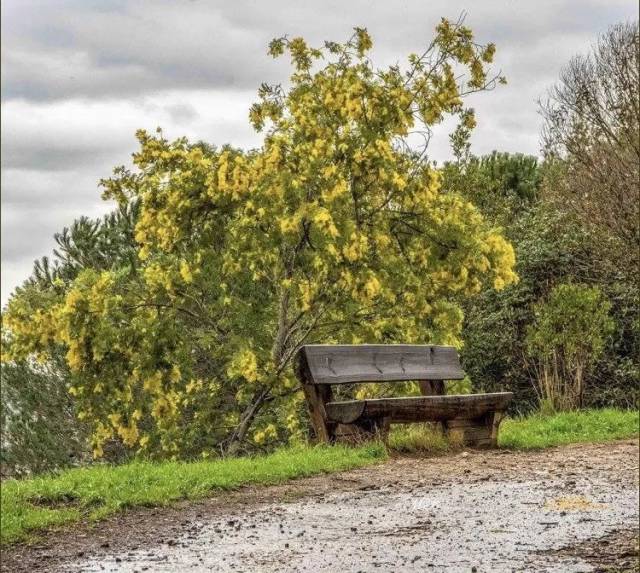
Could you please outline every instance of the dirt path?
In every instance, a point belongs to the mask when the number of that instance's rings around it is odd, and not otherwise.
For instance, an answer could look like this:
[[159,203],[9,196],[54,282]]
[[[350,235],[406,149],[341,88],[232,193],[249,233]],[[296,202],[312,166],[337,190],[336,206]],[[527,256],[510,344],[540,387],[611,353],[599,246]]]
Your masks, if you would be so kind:
[[307,571],[445,571],[450,572],[555,571],[564,573],[594,571],[638,571],[638,442],[629,440],[609,444],[569,446],[540,452],[471,451],[445,457],[421,459],[397,458],[379,466],[305,479],[274,487],[250,488],[197,503],[186,503],[170,508],[132,511],[89,528],[85,525],[49,534],[36,545],[15,547],[3,555],[3,571],[172,571],[232,571],[236,572]]

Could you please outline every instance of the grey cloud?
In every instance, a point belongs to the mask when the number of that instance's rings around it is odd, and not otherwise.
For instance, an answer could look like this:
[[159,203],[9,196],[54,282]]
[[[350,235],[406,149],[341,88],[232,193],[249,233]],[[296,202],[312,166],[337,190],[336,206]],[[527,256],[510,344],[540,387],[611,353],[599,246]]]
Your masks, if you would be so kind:
[[98,181],[90,170],[81,171],[75,170],[35,170],[20,168],[3,169],[1,181],[2,185],[2,195],[3,217],[7,217],[9,221],[16,221],[23,217],[38,216],[43,213],[48,215],[50,209],[55,209],[64,206],[82,214],[82,209],[92,210],[101,203]]
[[45,172],[67,170],[82,165],[81,169],[108,164],[109,160],[114,157],[114,149],[95,147],[85,147],[77,145],[65,146],[63,141],[51,146],[46,142],[32,142],[27,139],[17,139],[12,141],[10,145],[5,145],[6,150],[3,154],[2,159],[3,168],[19,168],[31,170],[41,170]]
[[[53,248],[52,234],[82,215],[96,215],[112,207],[100,200],[96,182],[111,173],[112,166],[127,163],[136,146],[134,130],[162,126],[168,138],[184,136],[217,144],[228,142],[245,148],[259,145],[260,139],[247,124],[247,111],[260,82],[285,82],[290,69],[287,62],[266,56],[266,46],[271,37],[302,35],[316,46],[326,39],[344,40],[355,26],[367,26],[374,37],[374,61],[381,66],[401,61],[428,43],[441,16],[456,18],[466,9],[466,20],[480,42],[494,41],[498,47],[496,66],[508,77],[509,85],[470,99],[477,112],[478,126],[472,139],[474,153],[485,153],[496,149],[537,154],[540,122],[535,102],[555,80],[560,69],[574,53],[584,52],[611,23],[637,18],[637,4],[631,0],[484,0],[480,3],[461,0],[399,0],[392,2],[365,0],[306,2],[280,0],[232,2],[201,0],[7,0],[2,3],[2,301],[29,274],[33,260]],[[449,156],[448,126],[435,128],[429,156],[441,162]]]
[[23,282],[31,272],[34,260],[46,254],[50,254],[55,245],[53,235],[72,223],[74,219],[82,215],[96,217],[113,207],[101,200],[97,187],[97,181],[90,171],[53,171],[14,169],[3,169],[1,182],[2,192],[1,240],[2,273],[0,282],[3,305],[14,288]]
[[[106,107],[67,103],[56,106],[39,106],[22,102],[8,102],[3,104],[2,145],[2,169],[15,168],[49,171],[74,169],[78,171],[88,170],[107,163],[133,141],[133,130],[125,134],[105,111]],[[119,117],[125,123],[131,125],[132,118],[123,117],[122,112]],[[112,111],[113,117],[118,117],[118,108]]]
[[[233,29],[226,20],[220,5],[195,2],[130,2],[120,10],[97,10],[90,5],[76,4],[72,9],[60,9],[60,4],[42,5],[35,14],[27,5],[13,8],[20,25],[3,29],[3,94],[5,98],[23,98],[41,100],[69,97],[111,97],[146,93],[173,88],[178,85],[184,88],[218,87],[223,88],[255,86],[259,71],[254,64],[255,53],[264,54],[265,42],[249,30]],[[266,58],[259,68],[276,68],[281,65]]]
[[192,105],[186,104],[175,104],[166,107],[166,110],[170,116],[172,120],[178,123],[185,122],[189,123],[194,121],[200,116],[196,109]]
[[2,81],[4,98],[22,98],[42,100],[70,97],[124,97],[180,87],[195,89],[244,89],[257,87],[261,81],[281,79],[286,72],[285,62],[271,60],[265,53],[266,44],[273,36],[302,34],[313,42],[345,38],[356,24],[367,26],[374,35],[378,52],[393,60],[409,51],[418,50],[428,42],[441,15],[455,18],[467,8],[467,21],[475,30],[480,41],[496,41],[504,54],[518,47],[531,48],[553,36],[562,38],[566,34],[593,34],[603,23],[629,18],[632,12],[629,2],[588,0],[579,3],[568,1],[527,2],[496,0],[470,4],[459,1],[409,1],[373,3],[365,0],[314,2],[271,1],[234,3],[177,0],[122,2],[27,2],[15,0],[8,2],[2,40],[4,56]]
[[96,200],[95,195],[92,201],[72,203],[61,200],[56,204],[48,204],[46,209],[30,209],[2,213],[2,255],[3,267],[6,262],[24,265],[30,268],[32,261],[44,254],[49,253],[54,246],[53,235],[64,227],[70,225],[74,219],[82,215],[89,216],[98,216],[108,210],[108,206]]

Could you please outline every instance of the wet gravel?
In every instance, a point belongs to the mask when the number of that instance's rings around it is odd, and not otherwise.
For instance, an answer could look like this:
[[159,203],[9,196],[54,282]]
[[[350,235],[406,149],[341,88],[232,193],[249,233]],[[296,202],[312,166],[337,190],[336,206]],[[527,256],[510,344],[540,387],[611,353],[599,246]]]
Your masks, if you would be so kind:
[[413,459],[401,457],[376,467],[300,480],[282,486],[241,490],[230,495],[178,508],[130,513],[97,526],[94,532],[68,531],[66,551],[55,544],[64,539],[65,532],[54,533],[37,546],[16,548],[10,556],[17,571],[30,564],[40,571],[108,572],[254,571],[267,572],[322,571],[392,571],[503,572],[520,571],[577,572],[637,569],[638,493],[638,441],[624,441],[610,444],[571,446],[538,452],[471,451],[445,457]]

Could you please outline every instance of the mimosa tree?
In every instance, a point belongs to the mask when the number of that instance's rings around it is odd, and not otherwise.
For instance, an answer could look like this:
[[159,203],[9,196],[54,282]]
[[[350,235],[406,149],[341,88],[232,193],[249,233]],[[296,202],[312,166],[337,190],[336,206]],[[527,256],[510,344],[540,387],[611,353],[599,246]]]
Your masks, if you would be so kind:
[[374,68],[368,56],[372,41],[365,29],[357,29],[349,41],[312,49],[302,38],[273,40],[270,54],[290,57],[294,69],[287,88],[263,85],[249,115],[253,126],[265,134],[261,148],[249,151],[167,139],[138,131],[140,150],[134,154],[135,169],[118,168],[111,179],[103,181],[105,198],[124,204],[140,202],[136,229],[139,263],[110,270],[87,269],[53,293],[14,296],[5,314],[9,360],[36,354],[44,360],[53,348],[63,347],[74,377],[69,390],[78,398],[79,415],[93,425],[95,455],[102,455],[104,443],[116,438],[135,450],[160,456],[206,454],[216,447],[233,452],[250,437],[257,445],[301,434],[301,397],[290,364],[301,344],[315,342],[390,342],[459,344],[462,314],[456,300],[479,291],[487,283],[498,289],[514,281],[514,251],[497,230],[489,228],[475,207],[455,194],[440,192],[440,174],[426,159],[425,150],[410,144],[417,134],[428,139],[429,129],[450,114],[460,119],[452,140],[457,148],[463,147],[476,120],[462,100],[469,93],[489,89],[502,78],[488,75],[495,48],[476,44],[468,27],[443,20],[431,45],[420,55],[410,55],[407,67]]

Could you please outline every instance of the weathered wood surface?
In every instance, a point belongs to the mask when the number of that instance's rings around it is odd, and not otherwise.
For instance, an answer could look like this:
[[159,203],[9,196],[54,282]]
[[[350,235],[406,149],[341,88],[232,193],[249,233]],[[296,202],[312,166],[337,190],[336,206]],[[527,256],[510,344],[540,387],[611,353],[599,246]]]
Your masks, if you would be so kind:
[[330,386],[326,385],[316,385],[312,383],[311,376],[307,363],[299,360],[296,365],[296,372],[301,384],[306,400],[311,422],[316,439],[322,442],[331,442],[334,438],[332,425],[328,423],[325,406],[332,398],[332,391]]
[[492,411],[479,418],[473,419],[455,419],[444,422],[444,429],[447,435],[453,442],[475,447],[495,447],[497,442],[499,427],[503,417],[503,411]]
[[[451,396],[445,395],[445,380],[457,380],[465,377],[456,350],[451,347],[420,345],[306,345],[297,353],[296,368],[308,404],[313,432],[318,440],[325,442],[359,442],[376,436],[385,437],[391,423],[436,422],[453,441],[479,447],[496,446],[499,424],[513,393],[508,392]],[[422,396],[340,401],[333,401],[331,385],[366,382],[399,382],[408,380],[418,382]]]
[[354,423],[361,419],[374,418],[387,418],[393,423],[404,423],[428,421],[443,421],[452,420],[456,418],[475,419],[494,411],[501,411],[505,409],[512,397],[512,393],[508,392],[500,393],[438,396],[429,396],[355,400],[339,402],[330,402],[325,404],[325,411],[328,420],[345,424]]
[[391,382],[412,380],[431,381],[456,380],[464,378],[464,373],[460,365],[457,351],[452,347],[421,345],[307,345],[302,348],[298,356],[298,360],[305,363],[310,375],[310,382],[316,384],[343,384],[359,382]]

